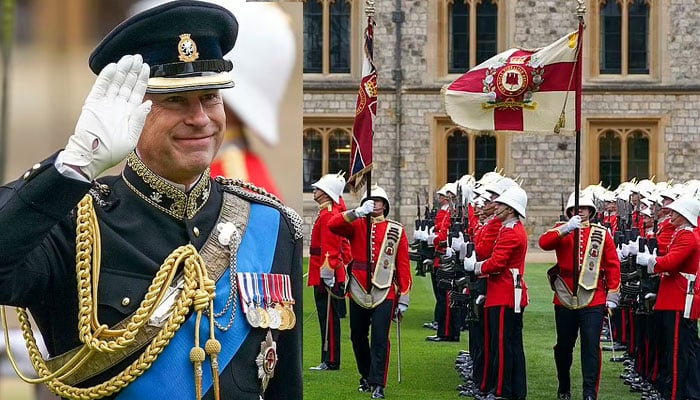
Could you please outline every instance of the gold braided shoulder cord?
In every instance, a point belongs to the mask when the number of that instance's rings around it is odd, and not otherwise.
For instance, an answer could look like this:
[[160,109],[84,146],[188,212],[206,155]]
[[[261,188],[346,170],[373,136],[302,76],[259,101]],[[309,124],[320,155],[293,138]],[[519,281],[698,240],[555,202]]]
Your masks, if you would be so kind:
[[[8,356],[17,375],[27,383],[45,383],[51,391],[62,397],[79,400],[97,399],[117,393],[143,374],[155,361],[183,323],[192,305],[197,313],[197,326],[195,334],[195,345],[190,354],[190,359],[195,365],[195,383],[197,394],[201,398],[201,364],[208,353],[214,362],[221,346],[213,336],[214,330],[210,329],[210,337],[205,346],[206,352],[199,345],[199,327],[203,311],[209,306],[212,311],[216,283],[208,277],[204,262],[194,247],[190,244],[177,248],[167,257],[154,278],[143,301],[124,329],[112,330],[98,321],[96,304],[101,257],[99,229],[92,202],[92,197],[88,194],[79,202],[76,233],[76,267],[78,286],[78,332],[83,346],[65,365],[53,372],[48,369],[35,340],[27,311],[23,308],[17,308],[18,318],[31,362],[40,378],[28,378],[19,370],[11,352],[4,305],[1,310]],[[96,352],[113,352],[128,346],[135,338],[140,328],[145,325],[164,296],[174,277],[179,265],[184,262],[184,287],[174,306],[174,310],[161,330],[138,358],[122,372],[101,384],[86,388],[79,388],[62,383],[61,379],[70,376]],[[218,399],[219,387],[214,387]]]

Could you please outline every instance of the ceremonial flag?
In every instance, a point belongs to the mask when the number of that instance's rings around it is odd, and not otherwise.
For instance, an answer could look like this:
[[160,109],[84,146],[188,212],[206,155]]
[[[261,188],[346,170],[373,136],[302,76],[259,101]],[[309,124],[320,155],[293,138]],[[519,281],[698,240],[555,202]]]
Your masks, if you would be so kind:
[[456,124],[477,131],[500,131],[546,133],[559,132],[559,128],[571,134],[579,127],[580,94],[581,84],[580,74],[582,35],[581,28],[540,49],[530,50],[514,48],[498,54],[470,70],[453,82],[443,87],[442,92],[447,113]]
[[356,114],[353,126],[353,131],[350,166],[350,175],[348,183],[350,189],[355,190],[363,184],[366,173],[372,169],[372,146],[374,127],[377,105],[377,75],[373,60],[373,18],[369,15],[365,34],[364,55],[362,69],[362,77],[356,105]]

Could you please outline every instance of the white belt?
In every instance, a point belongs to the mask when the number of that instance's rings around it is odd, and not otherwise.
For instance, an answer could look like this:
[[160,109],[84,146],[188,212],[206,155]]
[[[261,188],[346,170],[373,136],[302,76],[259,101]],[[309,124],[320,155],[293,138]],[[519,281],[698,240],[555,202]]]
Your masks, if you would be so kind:
[[515,268],[511,268],[510,271],[512,273],[514,286],[514,313],[520,313],[521,311],[522,290],[522,286],[521,275],[519,269]]
[[696,275],[682,272],[679,273],[687,280],[687,287],[685,301],[684,311],[683,315],[686,319],[690,318],[691,311],[694,293],[695,282],[696,280]]

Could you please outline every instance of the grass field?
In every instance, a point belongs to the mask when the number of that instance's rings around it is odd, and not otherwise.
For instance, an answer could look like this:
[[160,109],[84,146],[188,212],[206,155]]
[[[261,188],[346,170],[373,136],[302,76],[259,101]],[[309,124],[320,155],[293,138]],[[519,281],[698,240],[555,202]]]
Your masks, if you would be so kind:
[[[391,332],[392,348],[386,394],[389,399],[450,399],[457,398],[456,386],[461,383],[458,374],[454,368],[454,361],[459,350],[468,348],[467,335],[462,335],[461,342],[430,343],[424,340],[426,335],[431,335],[435,332],[421,327],[423,323],[432,319],[434,300],[429,277],[414,277],[414,284],[411,296],[411,304],[402,323],[402,383],[397,383],[397,359],[396,330],[394,325]],[[552,349],[555,339],[552,293],[546,278],[546,269],[550,266],[543,264],[528,264],[525,276],[528,285],[531,302],[524,314],[524,341],[527,364],[528,398],[533,400],[556,399],[557,382]],[[337,371],[308,371],[309,367],[317,365],[320,361],[320,332],[314,306],[312,290],[307,287],[304,298],[304,400],[369,398],[369,394],[357,393],[358,377],[349,337],[349,318],[342,319],[342,342],[341,369]],[[604,362],[599,393],[599,400],[617,400],[640,399],[639,395],[630,392],[618,377],[622,370],[621,364],[609,362],[610,352],[603,352]],[[578,346],[575,350],[572,372],[572,399],[581,399],[581,377]]]

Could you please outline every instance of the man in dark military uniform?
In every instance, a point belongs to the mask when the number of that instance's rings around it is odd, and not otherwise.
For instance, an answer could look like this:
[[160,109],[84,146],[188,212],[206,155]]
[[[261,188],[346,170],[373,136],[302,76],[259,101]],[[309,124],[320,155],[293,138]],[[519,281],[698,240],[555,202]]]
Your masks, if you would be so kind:
[[[208,168],[221,143],[226,122],[220,89],[232,88],[231,63],[221,57],[234,46],[238,26],[234,15],[219,6],[195,1],[178,1],[159,6],[127,19],[104,38],[90,56],[90,67],[98,75],[66,148],[31,168],[21,179],[0,187],[0,224],[5,230],[0,246],[0,303],[29,308],[41,332],[51,358],[47,366],[35,358],[35,367],[50,389],[64,398],[173,399],[188,398],[301,399],[301,327],[294,315],[300,315],[302,246],[299,216],[263,191],[238,181],[212,180]],[[103,172],[123,160],[127,161],[121,175],[95,179]]]

